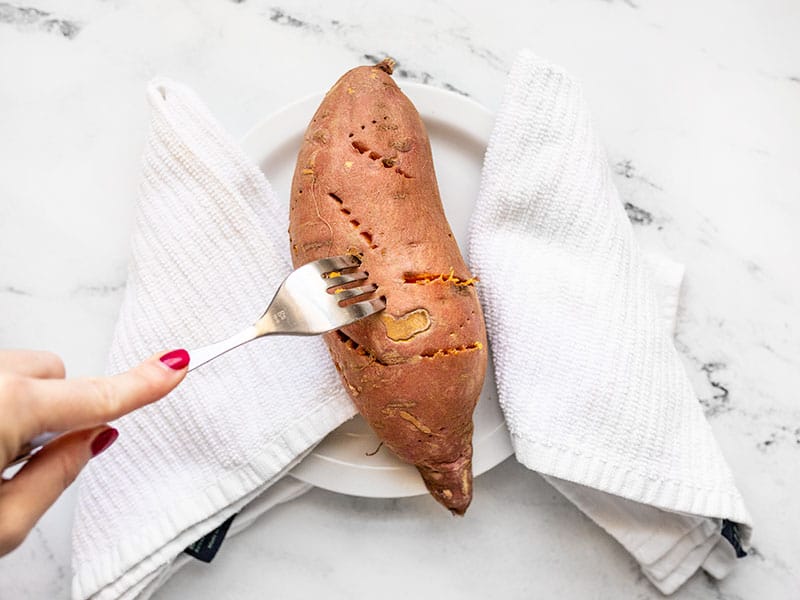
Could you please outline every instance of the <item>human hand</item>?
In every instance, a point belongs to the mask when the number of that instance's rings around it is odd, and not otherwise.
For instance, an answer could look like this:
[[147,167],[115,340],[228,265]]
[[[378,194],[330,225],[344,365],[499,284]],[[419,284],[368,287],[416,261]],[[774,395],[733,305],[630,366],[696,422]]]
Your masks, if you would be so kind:
[[164,354],[154,355],[133,369],[115,376],[66,380],[62,360],[52,353],[31,351],[0,351],[0,471],[17,456],[28,441],[45,431],[63,431],[67,432],[37,452],[17,474],[8,480],[0,478],[0,557],[20,545],[37,521],[71,483],[89,460],[106,449],[117,439],[118,431],[105,423],[164,397],[178,385],[186,374],[190,355],[184,350],[175,350]]

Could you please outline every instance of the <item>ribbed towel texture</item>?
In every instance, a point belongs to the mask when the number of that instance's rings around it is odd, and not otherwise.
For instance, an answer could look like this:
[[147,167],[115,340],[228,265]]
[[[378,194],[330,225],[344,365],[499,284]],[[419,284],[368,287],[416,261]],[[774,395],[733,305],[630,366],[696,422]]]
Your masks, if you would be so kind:
[[[78,503],[73,532],[73,597],[134,598],[185,548],[210,531],[274,483],[310,448],[330,431],[355,414],[320,338],[273,337],[254,342],[195,371],[168,398],[119,420],[121,435],[114,451],[97,458],[80,478]],[[290,269],[287,238],[288,216],[261,172],[225,133],[191,90],[171,82],[155,81],[147,89],[153,120],[143,159],[143,175],[128,280],[110,355],[109,372],[122,371],[159,349],[179,345],[190,349],[226,338],[259,316]],[[305,489],[303,484],[287,480],[284,485]]]
[[[722,575],[721,561],[729,566],[736,555],[720,533],[723,518],[743,525],[741,536],[748,539],[750,519],[731,473],[717,445],[661,317],[656,288],[610,176],[607,161],[593,129],[579,85],[567,73],[528,52],[521,53],[512,68],[485,159],[480,196],[470,227],[470,263],[479,278],[500,401],[518,460],[528,468],[566,482],[550,481],[633,553],[650,580],[665,593],[672,592],[709,558],[709,570]],[[713,531],[695,544],[688,531],[703,531],[712,518]]]
[[[578,85],[560,70],[523,51],[513,67],[486,158],[482,187],[471,229],[470,253],[485,307],[500,400],[519,461],[540,473],[631,552],[655,586],[670,593],[701,566],[717,577],[727,573],[734,553],[719,531],[722,518],[740,523],[746,542],[750,520],[662,322],[674,318],[674,300],[659,304],[652,279],[634,239],[588,118]],[[318,441],[354,414],[320,339],[275,337],[250,344],[194,373],[167,398],[119,421],[122,434],[113,449],[94,460],[81,477],[73,537],[73,598],[147,598],[184,560],[182,550],[239,511],[234,527],[242,528],[268,508],[303,493],[309,486],[281,476]],[[289,269],[286,212],[259,171],[231,141],[191,90],[163,79],[148,86],[153,121],[144,156],[143,181],[133,237],[129,279],[111,351],[109,372],[124,370],[159,348],[200,346],[225,337],[256,317]],[[666,291],[677,289],[682,273],[672,263],[658,262]]]

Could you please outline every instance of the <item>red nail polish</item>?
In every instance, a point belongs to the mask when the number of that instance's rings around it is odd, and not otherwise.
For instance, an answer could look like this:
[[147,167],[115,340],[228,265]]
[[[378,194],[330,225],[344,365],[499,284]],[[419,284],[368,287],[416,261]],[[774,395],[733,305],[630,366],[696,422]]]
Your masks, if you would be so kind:
[[91,443],[90,448],[92,456],[94,457],[101,453],[113,444],[118,436],[118,430],[112,427],[109,427],[98,434]]
[[190,361],[189,353],[183,349],[177,349],[167,353],[160,357],[161,362],[163,363],[173,370],[180,370],[186,367]]

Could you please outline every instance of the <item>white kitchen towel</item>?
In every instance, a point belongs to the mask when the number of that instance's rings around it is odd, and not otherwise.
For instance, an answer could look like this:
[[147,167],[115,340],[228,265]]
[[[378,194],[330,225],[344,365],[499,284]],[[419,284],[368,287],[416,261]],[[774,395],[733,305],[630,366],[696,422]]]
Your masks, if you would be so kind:
[[[314,444],[355,413],[320,338],[272,337],[251,343],[191,374],[168,398],[119,420],[120,437],[113,450],[94,460],[81,477],[73,534],[73,598],[145,598],[159,577],[182,550],[226,520],[278,480]],[[132,241],[132,253],[127,286],[110,354],[109,372],[124,370],[157,350],[179,344],[190,349],[227,337],[259,316],[290,268],[287,237],[288,216],[260,171],[225,133],[191,90],[170,81],[156,81],[147,88],[152,117],[143,163],[143,179]],[[308,487],[288,479],[260,505],[285,501]]]
[[725,574],[736,554],[721,532],[746,544],[750,534],[750,518],[665,327],[654,284],[613,183],[604,153],[594,132],[579,85],[562,70],[524,50],[513,65],[485,159],[480,195],[470,227],[470,264],[481,281],[481,290],[499,395],[517,459],[527,467],[550,477],[550,481],[629,550],[650,580],[665,593],[672,592],[703,564],[713,575]]

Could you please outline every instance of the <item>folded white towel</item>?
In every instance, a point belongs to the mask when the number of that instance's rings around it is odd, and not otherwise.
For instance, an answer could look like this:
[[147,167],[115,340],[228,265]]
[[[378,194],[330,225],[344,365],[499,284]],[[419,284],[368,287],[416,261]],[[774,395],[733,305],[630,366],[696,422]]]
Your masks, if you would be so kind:
[[655,287],[611,178],[605,157],[592,128],[579,85],[567,73],[524,51],[514,63],[485,160],[481,191],[470,228],[470,263],[480,279],[499,395],[518,461],[550,478],[552,483],[634,554],[649,579],[666,594],[672,592],[708,560],[708,569],[721,575],[736,555],[721,533],[723,519],[740,524],[727,526],[746,542],[750,534],[750,519],[660,316],[672,307],[659,307]]
[[[196,371],[166,399],[118,421],[122,435],[112,451],[97,459],[80,478],[78,503],[73,532],[73,597],[129,598],[148,586],[182,550],[229,518],[276,481],[316,442],[356,413],[319,338],[272,337],[252,343]],[[289,220],[259,169],[249,161],[190,90],[172,82],[156,81],[147,89],[152,113],[151,132],[144,152],[143,179],[133,238],[128,283],[110,355],[109,371],[121,371],[159,349],[180,343],[191,349],[228,336],[259,315],[290,268],[286,232]],[[287,480],[275,501],[280,501],[307,487]]]
[[[620,541],[636,558],[652,581],[666,592],[681,584],[700,565],[719,577],[730,565],[730,551],[720,541],[717,518],[750,523],[664,330],[658,330],[659,314],[653,290],[588,123],[577,87],[564,74],[524,53],[514,68],[486,161],[482,192],[472,231],[471,252],[480,273],[501,399],[520,461],[550,477],[552,483]],[[309,486],[281,477],[310,447],[354,413],[319,339],[273,338],[256,342],[197,371],[168,399],[120,420],[121,439],[81,476],[73,539],[73,598],[147,598],[185,559],[182,550],[241,510],[231,531],[247,526],[260,513],[307,490]],[[128,285],[113,344],[109,370],[118,371],[178,339],[190,348],[225,336],[258,314],[289,267],[285,236],[287,218],[264,179],[188,89],[161,80],[149,86],[153,128],[145,150],[144,171]],[[665,297],[662,316],[673,318],[680,268],[660,262]]]

